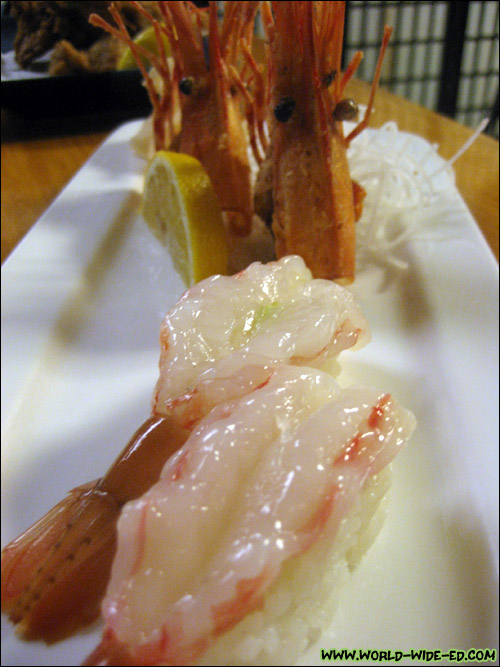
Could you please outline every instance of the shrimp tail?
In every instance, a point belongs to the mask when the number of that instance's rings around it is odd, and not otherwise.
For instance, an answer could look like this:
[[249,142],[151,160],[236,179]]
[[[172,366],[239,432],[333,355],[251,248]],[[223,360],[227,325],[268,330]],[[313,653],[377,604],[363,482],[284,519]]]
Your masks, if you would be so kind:
[[1,568],[2,573],[1,602],[2,611],[9,612],[13,609],[23,592],[29,585],[39,567],[40,559],[40,554],[47,552],[57,543],[66,525],[70,521],[81,498],[93,488],[97,482],[91,482],[74,489],[43,517],[12,542],[3,550]]
[[98,615],[100,601],[105,591],[116,546],[116,534],[114,527],[120,508],[109,494],[98,493],[99,481],[78,487],[23,534],[6,547],[2,555],[2,610],[8,612],[11,620],[26,639],[44,639],[48,644],[69,635],[80,626],[90,624]]
[[49,644],[68,636],[78,629],[93,622],[100,614],[100,603],[106,589],[116,548],[116,521],[124,503],[143,494],[158,478],[164,463],[187,439],[188,431],[178,426],[172,418],[152,417],[139,429],[103,478],[76,488],[30,528],[7,546],[2,553],[1,605],[25,639],[42,639]]

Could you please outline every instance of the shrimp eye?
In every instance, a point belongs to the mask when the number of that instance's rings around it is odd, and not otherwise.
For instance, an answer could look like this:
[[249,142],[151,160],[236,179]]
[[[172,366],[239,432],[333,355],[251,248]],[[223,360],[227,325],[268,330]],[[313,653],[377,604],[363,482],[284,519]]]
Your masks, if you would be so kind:
[[358,106],[354,100],[350,98],[344,98],[337,104],[334,110],[333,114],[333,118],[338,121],[353,120],[357,119],[359,108],[358,110]]
[[288,97],[283,97],[274,109],[274,116],[279,122],[284,123],[288,121],[292,115],[295,108],[295,102],[292,98]]
[[193,77],[185,77],[180,80],[179,85],[179,91],[186,95],[191,95],[193,91],[194,84],[194,80]]
[[328,88],[333,82],[336,79],[337,75],[337,71],[335,70],[331,70],[330,72],[323,77],[323,83],[324,87]]

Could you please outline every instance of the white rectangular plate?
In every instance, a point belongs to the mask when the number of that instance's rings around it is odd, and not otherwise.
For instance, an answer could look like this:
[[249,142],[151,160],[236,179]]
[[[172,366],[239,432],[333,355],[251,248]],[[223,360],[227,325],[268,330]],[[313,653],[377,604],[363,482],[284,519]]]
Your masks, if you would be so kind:
[[[354,287],[372,330],[372,342],[361,351],[343,354],[343,376],[391,392],[417,416],[418,430],[396,462],[388,517],[375,544],[352,575],[350,584],[339,593],[338,611],[328,631],[296,664],[321,665],[320,648],[356,648],[384,650],[498,648],[498,266],[456,189],[449,193],[455,235],[444,240],[424,241],[412,241],[403,249],[410,268],[400,272],[374,266],[358,275]],[[137,428],[147,417],[157,375],[159,326],[164,315],[185,289],[165,250],[149,232],[139,212],[144,162],[134,155],[129,144],[139,125],[131,122],[115,132],[80,171],[2,267],[2,540],[5,545],[76,486],[101,476]],[[78,665],[98,643],[100,625],[54,646],[18,641],[11,625],[2,617],[3,665]],[[414,137],[415,146],[420,151],[422,140]]]

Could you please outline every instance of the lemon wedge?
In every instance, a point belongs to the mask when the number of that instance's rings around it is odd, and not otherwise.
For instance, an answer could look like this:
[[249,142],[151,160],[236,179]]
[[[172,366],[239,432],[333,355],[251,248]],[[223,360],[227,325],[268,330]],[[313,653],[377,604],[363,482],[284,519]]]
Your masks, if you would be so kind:
[[[134,39],[134,43],[145,48],[149,51],[157,55],[158,53],[158,48],[154,28],[153,26],[149,26],[138,34]],[[119,59],[117,66],[117,70],[133,69],[137,67],[136,61],[129,46],[127,47]],[[166,56],[170,56],[170,49],[168,41],[165,35],[162,32],[162,38]],[[151,63],[143,56],[141,56],[141,60],[146,67]]]
[[143,201],[143,216],[152,231],[169,249],[174,266],[188,286],[214,274],[227,274],[228,252],[226,236],[220,207],[208,175],[200,162],[191,156],[181,153],[158,151],[151,161],[146,172]]

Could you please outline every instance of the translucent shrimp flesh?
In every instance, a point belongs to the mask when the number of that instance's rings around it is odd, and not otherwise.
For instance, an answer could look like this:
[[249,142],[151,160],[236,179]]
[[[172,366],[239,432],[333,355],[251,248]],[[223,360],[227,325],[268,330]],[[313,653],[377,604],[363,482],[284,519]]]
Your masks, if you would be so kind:
[[2,607],[26,637],[55,641],[96,619],[108,579],[115,546],[115,521],[124,502],[138,497],[154,483],[164,462],[184,442],[189,432],[217,403],[245,396],[266,383],[277,365],[304,363],[318,365],[347,347],[367,341],[367,324],[348,291],[325,280],[314,280],[301,258],[291,257],[267,265],[255,264],[233,278],[218,277],[202,282],[187,292],[166,318],[161,333],[162,348],[160,366],[161,372],[153,403],[155,414],[139,431],[103,478],[90,486],[77,489],[31,528],[4,549],[2,556]]
[[125,505],[118,523],[118,548],[103,609],[105,628],[103,641],[85,664],[187,664],[198,658],[220,636],[260,604],[266,592],[278,577],[284,562],[305,552],[320,538],[334,540],[338,526],[370,477],[389,464],[405,443],[414,428],[414,418],[389,395],[368,388],[341,389],[330,375],[312,368],[285,366],[275,369],[267,382],[249,395],[217,405],[197,426],[183,447],[164,465],[159,481],[141,498]]
[[187,291],[165,318],[160,333],[160,375],[153,400],[153,411],[158,414],[185,413],[185,425],[191,426],[207,412],[208,405],[236,396],[241,396],[266,381],[274,367],[285,364],[318,367],[347,348],[360,347],[369,341],[369,326],[350,292],[329,280],[314,279],[300,256],[289,256],[267,264],[255,263],[234,277],[216,276],[203,281]]

